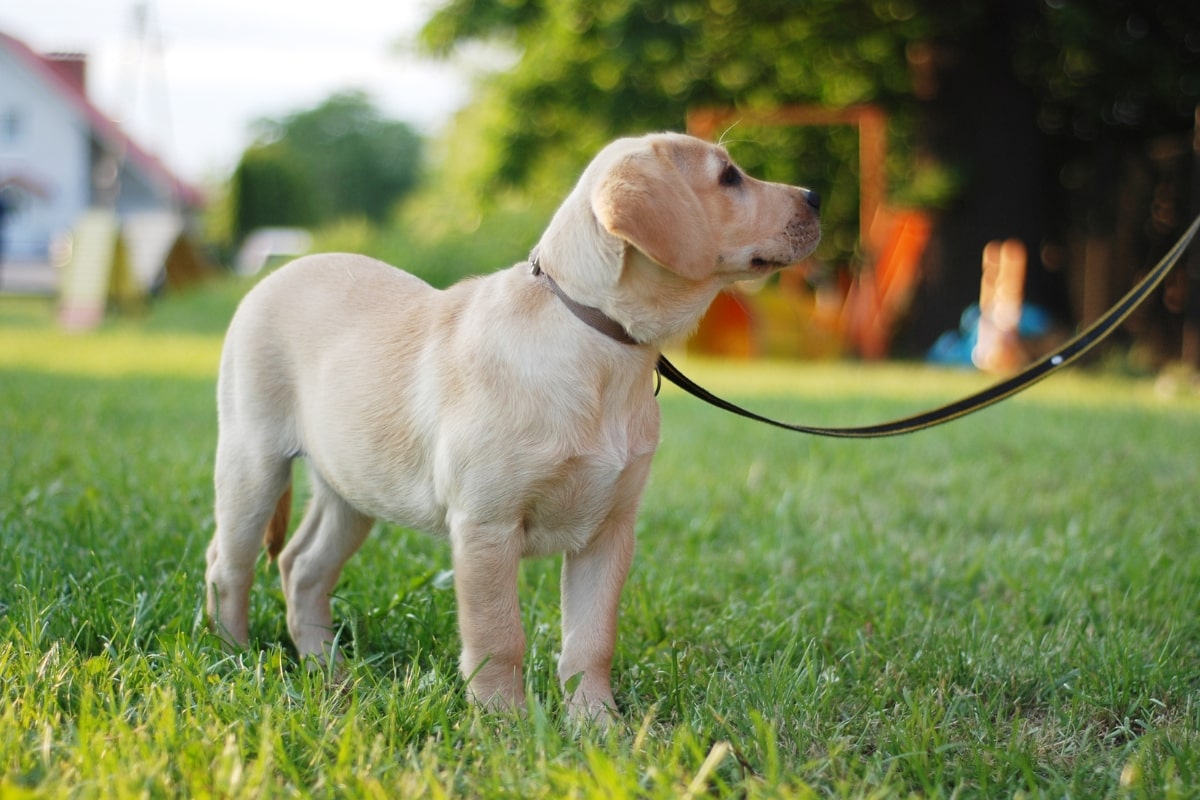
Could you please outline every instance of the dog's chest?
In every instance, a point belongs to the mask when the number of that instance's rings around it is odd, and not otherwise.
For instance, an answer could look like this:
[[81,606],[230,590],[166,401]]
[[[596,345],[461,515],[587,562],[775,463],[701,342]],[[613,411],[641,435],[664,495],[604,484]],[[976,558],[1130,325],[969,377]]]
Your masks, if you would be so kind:
[[560,429],[503,441],[489,441],[489,436],[478,428],[472,436],[459,440],[452,456],[439,460],[439,495],[446,500],[447,519],[463,518],[508,527],[522,537],[522,554],[532,556],[578,550],[588,543],[611,517],[636,507],[657,441],[657,415],[621,419],[618,424],[593,427],[590,434],[567,435]]
[[631,480],[629,460],[585,455],[576,455],[562,461],[540,478],[530,483],[523,518],[526,555],[535,555],[578,550],[586,544],[614,510],[628,502],[628,496],[640,492],[640,485]]
[[520,531],[524,555],[540,555],[581,549],[614,513],[636,506],[658,438],[658,407],[651,393],[635,379],[626,381],[599,376],[600,392],[583,381],[528,380],[499,393],[511,399],[507,407],[480,414],[476,408],[456,407],[453,426],[443,426],[434,461],[435,495],[446,505],[447,519],[471,519]]

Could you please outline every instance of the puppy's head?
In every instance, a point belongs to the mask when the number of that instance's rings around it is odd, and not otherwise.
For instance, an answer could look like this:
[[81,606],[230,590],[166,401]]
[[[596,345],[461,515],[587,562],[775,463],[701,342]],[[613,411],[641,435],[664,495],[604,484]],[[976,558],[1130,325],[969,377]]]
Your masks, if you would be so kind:
[[674,133],[615,140],[596,156],[551,221],[537,248],[540,262],[575,301],[598,308],[622,325],[638,342],[664,342],[693,330],[716,293],[730,282],[760,277],[807,257],[820,240],[816,196],[804,189],[754,180],[741,171],[722,148],[694,137]]
[[658,134],[632,139],[617,140],[600,152],[587,173],[591,208],[599,225],[664,268],[689,280],[728,282],[760,276],[802,260],[813,251],[820,237],[816,195],[804,189],[752,179],[738,168],[723,148],[693,137],[676,134]]

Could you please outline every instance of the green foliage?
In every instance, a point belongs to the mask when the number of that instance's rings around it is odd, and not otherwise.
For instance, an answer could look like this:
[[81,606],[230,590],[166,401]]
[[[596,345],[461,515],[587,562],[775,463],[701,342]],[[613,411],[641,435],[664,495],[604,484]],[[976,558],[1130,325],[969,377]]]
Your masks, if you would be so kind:
[[[575,173],[597,148],[615,135],[683,126],[687,109],[712,105],[751,110],[798,104],[843,107],[861,103],[879,104],[890,115],[891,154],[888,169],[897,200],[935,207],[947,206],[968,183],[957,164],[930,164],[917,157],[916,139],[924,98],[913,80],[913,66],[932,53],[925,45],[960,39],[967,34],[1013,37],[1011,70],[1033,91],[1045,136],[1091,140],[1102,130],[1150,132],[1187,129],[1200,92],[1200,16],[1191,0],[1117,1],[1099,4],[1020,0],[1010,3],[946,3],[930,0],[811,0],[787,3],[776,0],[568,0],[445,0],[422,31],[422,42],[431,53],[447,55],[465,43],[487,40],[517,54],[515,65],[482,80],[480,110],[469,117],[485,155],[468,181],[485,186],[519,186],[540,180],[542,163],[551,153],[561,182]],[[856,136],[847,129],[777,131],[738,125],[726,133],[733,155],[755,172],[817,188],[824,198],[822,259],[838,262],[853,261],[858,235]],[[953,136],[979,136],[981,131],[950,127]]]
[[344,217],[362,216],[378,224],[388,219],[396,204],[418,185],[423,142],[409,125],[384,118],[366,94],[354,90],[333,95],[316,107],[279,118],[258,120],[258,142],[245,152],[234,181],[236,231],[239,237],[258,225],[291,225],[306,226],[329,223]]
[[[623,722],[608,734],[565,724],[552,666],[559,646],[557,563],[549,558],[524,564],[522,590],[532,708],[524,718],[478,712],[466,704],[456,666],[457,640],[447,544],[415,532],[382,525],[348,565],[335,593],[335,619],[350,656],[337,687],[297,666],[288,646],[275,568],[262,565],[252,593],[252,647],[228,654],[202,623],[204,549],[211,531],[215,355],[241,286],[213,284],[194,294],[166,297],[145,323],[112,325],[70,341],[54,330],[49,306],[0,303],[0,691],[0,797],[482,797],[577,798],[780,797],[1186,797],[1200,781],[1200,712],[1196,692],[1200,646],[1200,561],[1195,554],[1200,400],[1156,397],[1148,383],[1068,373],[986,412],[922,434],[872,443],[797,438],[726,416],[664,387],[662,443],[639,523],[639,551],[623,600],[615,679]],[[691,363],[697,379],[770,414],[836,425],[894,417],[978,387],[980,376],[898,366]]]
[[284,143],[250,147],[242,156],[232,178],[232,187],[234,221],[232,234],[238,242],[252,231],[260,227],[283,226],[305,227],[315,223],[317,218],[313,184]]
[[[839,106],[872,101],[891,106],[908,88],[904,39],[882,34],[885,26],[919,26],[905,3],[845,3],[826,0],[797,5],[771,0],[723,0],[709,4],[663,0],[655,2],[509,2],[505,0],[459,0],[443,5],[423,30],[423,40],[432,52],[451,53],[456,43],[478,39],[494,40],[518,50],[520,58],[513,68],[484,79],[481,103],[492,110],[473,119],[482,148],[492,154],[469,180],[491,187],[523,185],[542,176],[541,163],[549,156],[559,177],[558,192],[602,144],[617,135],[683,127],[689,107],[732,106],[758,110],[793,103]],[[727,136],[733,155],[753,173],[813,187],[827,199],[822,221],[827,234],[822,256],[846,261],[857,245],[857,139],[852,129],[775,131],[735,125]],[[909,122],[902,114],[892,123],[899,138],[908,136]]]
[[385,220],[397,201],[415,188],[418,182],[422,148],[420,137],[406,123],[385,119],[366,94],[359,91],[348,91],[333,95],[314,109],[294,113],[280,119],[260,121],[259,126],[268,141],[284,142],[302,169],[310,178],[317,194],[318,216],[323,221],[342,216],[361,214],[377,222]]
[[480,216],[477,211],[461,216],[439,204],[439,196],[430,195],[410,204],[391,226],[378,226],[363,218],[346,218],[315,231],[313,247],[315,252],[352,252],[376,258],[415,274],[436,287],[444,288],[461,279],[507,267],[526,258],[548,221],[550,212],[515,203],[491,208],[487,216]]
[[794,6],[765,0],[722,0],[709,5],[671,0],[648,3],[531,2],[512,4],[495,0],[460,0],[443,5],[424,29],[424,42],[436,52],[445,52],[458,42],[479,38],[499,38],[521,49],[517,67],[495,77],[488,87],[509,99],[513,112],[505,122],[498,145],[506,152],[504,180],[522,179],[540,151],[550,145],[573,146],[580,118],[599,126],[602,140],[628,131],[680,126],[689,106],[736,104],[754,108],[801,102],[839,106],[897,96],[908,88],[903,39],[882,36],[883,26],[913,19],[903,3],[844,3],[827,0]]
[[1126,135],[1135,132],[1152,135],[1187,128],[1200,95],[1200,7],[1189,0],[1158,0],[1152,3],[1118,0],[1104,4],[1059,2],[1040,4],[1042,12],[1019,37],[1012,67],[1017,75],[1036,90],[1041,103],[1039,125],[1050,135],[1091,141],[1107,130]]

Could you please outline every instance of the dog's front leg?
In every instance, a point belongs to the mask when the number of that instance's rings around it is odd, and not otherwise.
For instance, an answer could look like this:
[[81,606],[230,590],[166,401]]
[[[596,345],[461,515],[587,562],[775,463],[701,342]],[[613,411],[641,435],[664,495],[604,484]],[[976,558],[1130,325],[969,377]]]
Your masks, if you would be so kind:
[[521,670],[526,640],[521,624],[517,583],[522,544],[520,524],[510,525],[480,524],[467,518],[452,522],[451,531],[460,634],[463,646],[460,667],[472,699],[482,706],[522,709],[526,703]]
[[616,710],[611,688],[611,665],[616,641],[619,598],[631,563],[634,546],[634,510],[610,518],[587,546],[580,551],[564,555],[562,579],[563,651],[559,666],[559,677],[567,693],[568,712],[573,719],[605,723]]

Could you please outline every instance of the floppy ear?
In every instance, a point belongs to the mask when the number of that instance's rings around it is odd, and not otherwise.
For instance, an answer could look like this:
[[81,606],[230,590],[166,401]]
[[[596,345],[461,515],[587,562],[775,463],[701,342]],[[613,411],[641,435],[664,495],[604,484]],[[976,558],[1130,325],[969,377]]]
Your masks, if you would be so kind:
[[608,232],[627,241],[662,266],[686,278],[700,280],[715,272],[717,257],[715,242],[710,223],[696,194],[673,163],[654,154],[639,153],[622,160],[609,170],[593,189],[592,206],[596,217]]

